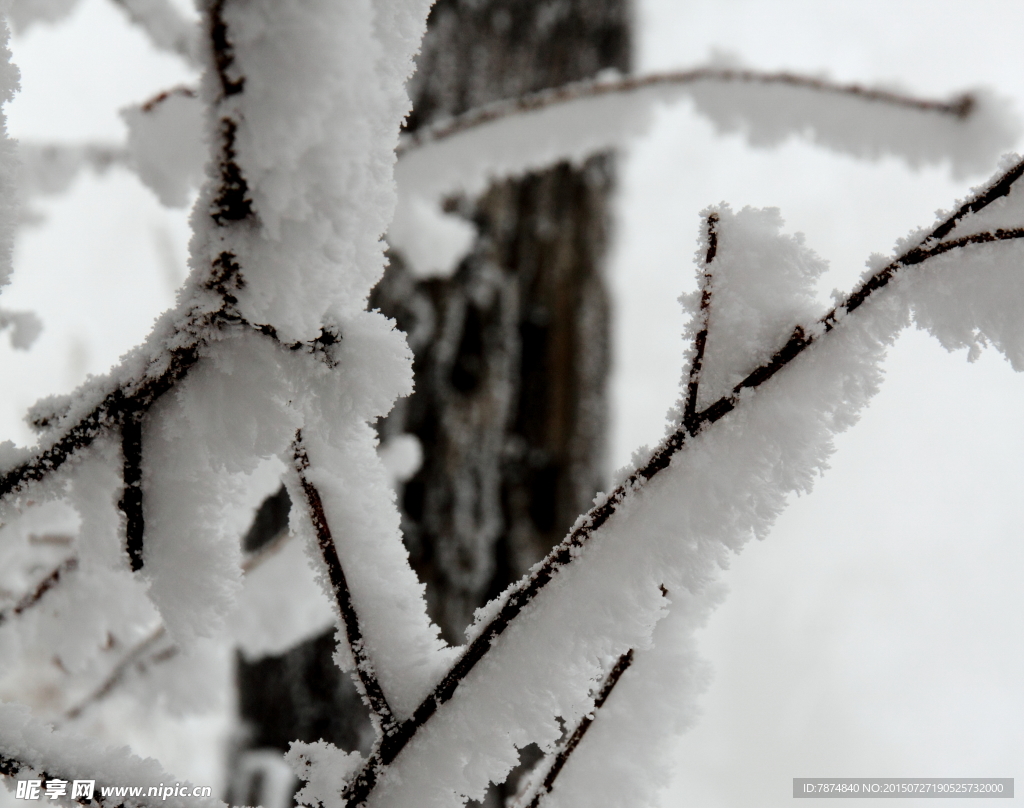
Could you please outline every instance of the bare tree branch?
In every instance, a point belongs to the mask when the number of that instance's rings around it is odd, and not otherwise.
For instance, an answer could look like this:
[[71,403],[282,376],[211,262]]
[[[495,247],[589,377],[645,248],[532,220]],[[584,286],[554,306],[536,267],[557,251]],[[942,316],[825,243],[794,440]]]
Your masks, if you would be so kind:
[[948,101],[924,99],[855,84],[841,84],[822,79],[785,72],[772,73],[743,69],[699,68],[694,70],[659,73],[642,76],[628,76],[613,80],[594,80],[578,82],[477,108],[449,120],[419,129],[414,133],[404,136],[398,147],[399,156],[433,142],[440,141],[491,122],[578,100],[610,95],[633,93],[647,88],[663,86],[682,86],[702,82],[778,85],[861,99],[866,101],[925,112],[933,112],[961,119],[968,118],[978,103],[975,97],[967,92]]
[[357,613],[352,602],[345,575],[328,523],[319,491],[306,477],[305,472],[309,467],[309,459],[299,430],[296,435],[294,450],[295,467],[306,499],[321,555],[326,567],[354,661],[357,681],[363,691],[367,704],[380,721],[382,733],[385,738],[397,731],[398,723],[377,678],[372,662],[367,653]]
[[755,369],[726,396],[717,400],[695,416],[693,424],[682,424],[656,448],[646,463],[635,471],[582,518],[578,526],[527,576],[503,594],[504,601],[433,691],[392,735],[382,738],[358,774],[348,784],[341,795],[348,805],[355,806],[364,802],[377,783],[380,771],[393,761],[421,727],[454,695],[461,682],[494,645],[497,639],[552,579],[557,571],[578,557],[578,552],[616,512],[623,503],[635,495],[648,482],[669,466],[673,456],[685,447],[687,439],[713,424],[740,405],[740,394],[743,390],[758,387],[794,360],[808,347],[833,331],[844,318],[859,308],[872,294],[885,287],[900,269],[921,264],[930,258],[969,246],[1024,238],[1024,228],[975,234],[947,242],[941,242],[965,216],[982,210],[1010,192],[1012,186],[1024,173],[1024,160],[1009,169],[985,191],[966,203],[908,250],[866,280],[844,301],[820,318],[821,336],[816,336],[798,326],[789,340],[769,361]]

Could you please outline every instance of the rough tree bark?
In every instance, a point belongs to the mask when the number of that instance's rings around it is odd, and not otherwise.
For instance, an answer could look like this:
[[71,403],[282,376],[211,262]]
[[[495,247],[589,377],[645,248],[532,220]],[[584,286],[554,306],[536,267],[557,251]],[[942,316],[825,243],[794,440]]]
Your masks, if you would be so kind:
[[[519,577],[560,540],[601,486],[606,428],[609,314],[603,271],[614,164],[609,154],[575,167],[567,165],[495,185],[479,199],[450,199],[451,209],[471,220],[480,232],[475,246],[451,278],[415,279],[397,253],[370,303],[398,321],[413,349],[416,392],[379,425],[382,441],[401,433],[414,433],[423,447],[423,465],[399,490],[403,527],[413,566],[427,586],[429,610],[449,641],[459,643],[475,609]],[[626,0],[441,0],[434,6],[411,90],[414,105],[409,130],[486,103],[586,78],[612,67],[626,73],[630,60],[630,10]],[[289,740],[327,740],[347,749],[369,739],[355,689],[332,664],[333,633],[305,643],[282,656],[251,662],[239,659],[240,713],[247,730],[242,747],[285,749]],[[246,538],[249,550],[283,527],[280,501],[259,534]],[[259,784],[235,780],[231,802],[250,802],[259,796]],[[487,801],[500,805],[516,778],[493,792]]]

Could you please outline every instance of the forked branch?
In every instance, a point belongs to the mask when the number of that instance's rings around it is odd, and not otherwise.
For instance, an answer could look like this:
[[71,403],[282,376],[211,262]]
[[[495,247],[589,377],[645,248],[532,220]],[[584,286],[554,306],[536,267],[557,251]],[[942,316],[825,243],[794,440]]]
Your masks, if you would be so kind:
[[810,345],[823,339],[839,325],[840,321],[861,307],[871,295],[884,288],[900,270],[923,263],[931,258],[970,246],[1024,238],[1024,228],[999,230],[967,236],[947,242],[940,241],[967,215],[979,212],[1007,194],[1024,173],[1024,160],[1009,169],[985,191],[963,205],[918,242],[862,283],[856,290],[819,320],[819,335],[797,326],[788,342],[765,363],[755,369],[726,396],[719,399],[695,415],[692,425],[682,424],[657,447],[646,463],[631,474],[581,519],[579,524],[530,574],[508,589],[499,608],[432,692],[394,734],[383,739],[360,771],[345,788],[342,796],[351,807],[363,803],[374,788],[382,768],[391,763],[416,733],[455,693],[462,681],[489,652],[498,638],[554,577],[556,573],[579,556],[579,551],[621,507],[653,478],[669,467],[673,457],[685,447],[689,437],[711,426],[742,404],[740,394],[745,390],[759,387],[803,353]]

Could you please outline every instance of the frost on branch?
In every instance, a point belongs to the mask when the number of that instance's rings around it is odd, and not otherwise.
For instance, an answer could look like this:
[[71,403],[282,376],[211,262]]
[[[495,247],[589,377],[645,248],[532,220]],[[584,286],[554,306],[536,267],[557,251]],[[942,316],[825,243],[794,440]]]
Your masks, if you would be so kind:
[[[999,154],[1015,141],[1019,126],[989,94],[979,89],[947,101],[923,100],[905,94],[786,73],[767,73],[738,67],[717,65],[685,71],[641,76],[607,76],[492,104],[421,130],[403,142],[396,174],[401,200],[388,241],[402,252],[417,275],[450,274],[462,253],[457,250],[467,225],[438,210],[441,199],[450,194],[478,195],[494,179],[521,174],[567,160],[578,163],[597,152],[609,150],[646,131],[658,107],[688,99],[722,131],[742,133],[752,145],[770,146],[798,134],[834,151],[867,158],[895,155],[913,166],[949,161],[955,175],[987,170]],[[421,231],[429,222],[438,235],[428,236]]]
[[[1004,238],[1000,243],[970,250],[948,252],[931,260],[921,273],[909,278],[905,288],[914,308],[914,322],[921,328],[930,332],[950,351],[967,348],[970,361],[977,358],[984,347],[990,344],[1006,357],[1017,372],[1024,370],[1024,285],[1020,281],[1024,258],[1024,242]],[[1007,195],[999,197],[981,211],[964,216],[940,241],[946,244],[996,233],[1010,234],[1024,226],[1024,192],[1020,182],[1007,183]],[[1003,169],[1012,173],[1019,157],[1012,155],[1003,160]],[[989,186],[983,186],[975,191],[983,193]],[[1006,175],[1001,171],[996,180]]]
[[[791,285],[791,304],[770,306],[765,333],[777,341],[744,357],[744,348],[716,352],[735,364],[724,378],[742,377],[712,402],[700,398],[701,374],[692,374],[675,416],[682,421],[653,453],[637,458],[636,468],[573,527],[570,535],[524,578],[479,612],[463,653],[429,698],[373,754],[342,795],[349,805],[450,805],[481,796],[488,781],[504,777],[517,760],[517,749],[534,742],[554,754],[562,731],[554,716],[574,727],[592,706],[591,693],[612,659],[648,648],[654,627],[665,611],[663,592],[676,593],[682,609],[703,613],[719,567],[752,536],[764,536],[792,493],[810,490],[816,476],[826,469],[834,434],[849,427],[881,383],[880,362],[887,346],[910,321],[912,286],[903,279],[927,272],[927,263],[947,254],[970,260],[973,250],[997,249],[1024,236],[1024,228],[1007,228],[951,238],[954,228],[1008,196],[1024,169],[1018,162],[932,229],[912,236],[890,262],[876,261],[860,286],[814,322],[793,323],[806,308],[807,283],[821,263],[799,241],[779,234],[776,213],[760,211],[736,217],[724,210],[708,216],[705,240],[698,255],[699,273],[711,284],[719,251],[731,255],[714,230],[720,218],[740,244],[757,244],[751,252],[776,257],[760,269],[778,283]],[[693,309],[694,359],[705,355],[698,336],[709,340],[715,301],[713,293]],[[741,330],[718,335],[745,345]],[[794,325],[787,339],[781,323],[787,318]],[[588,792],[593,803],[604,796]]]
[[828,266],[803,244],[803,235],[782,236],[782,217],[777,209],[758,210],[747,207],[735,214],[727,205],[703,212],[708,221],[697,254],[700,289],[686,301],[694,316],[686,336],[702,354],[689,360],[697,375],[690,377],[700,391],[694,403],[700,410],[731,391],[752,369],[768,360],[777,348],[786,342],[796,325],[812,322],[816,314],[815,283]]

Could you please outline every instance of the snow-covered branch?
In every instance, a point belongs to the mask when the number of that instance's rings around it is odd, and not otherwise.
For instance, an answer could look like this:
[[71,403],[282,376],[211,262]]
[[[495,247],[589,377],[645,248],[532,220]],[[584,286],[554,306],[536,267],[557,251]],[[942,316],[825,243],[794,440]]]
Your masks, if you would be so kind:
[[[616,660],[594,699],[592,711],[584,716],[559,747],[546,770],[541,781],[531,793],[527,791],[521,799],[516,801],[515,808],[537,808],[544,796],[551,792],[559,775],[595,720],[596,714],[603,706],[624,673],[633,664],[634,652],[631,648]],[[527,796],[531,797],[526,801]]]
[[[504,592],[499,599],[480,612],[484,619],[469,629],[470,643],[440,683],[393,735],[384,738],[355,778],[347,786],[342,796],[348,806],[356,806],[365,802],[378,782],[382,769],[395,760],[403,749],[444,704],[451,701],[462,684],[497,645],[498,639],[550,583],[583,554],[585,548],[618,512],[631,509],[629,504],[641,497],[643,491],[688,446],[688,442],[749,400],[749,392],[763,385],[813,345],[822,341],[878,292],[888,286],[900,271],[932,259],[978,245],[1024,241],[1024,227],[973,233],[943,242],[965,220],[983,222],[979,215],[991,208],[1002,214],[1000,207],[1024,172],[1024,160],[1014,164],[971,199],[918,238],[897,257],[870,275],[855,291],[812,325],[796,327],[787,342],[728,391],[698,412],[690,423],[681,423],[637,469],[578,520],[572,531],[530,574]],[[720,241],[709,238],[706,256],[713,261]],[[1019,194],[1010,215],[1020,214]]]
[[689,98],[723,129],[744,131],[754,144],[773,145],[790,135],[804,133],[828,148],[867,158],[892,153],[914,164],[951,160],[958,171],[983,170],[1014,141],[1018,125],[983,91],[965,92],[947,101],[920,98],[906,94],[790,73],[714,67],[582,82],[478,108],[403,137],[396,174],[403,191],[430,196],[456,192],[477,193],[493,177],[513,175],[565,159],[577,161],[617,145],[648,128],[651,111],[658,105]]
[[397,728],[397,721],[375,673],[373,664],[368,655],[359,618],[354,606],[347,581],[327,519],[320,493],[314,484],[306,477],[306,471],[309,467],[309,457],[303,444],[300,430],[296,437],[294,450],[295,468],[314,530],[322,561],[327,569],[331,587],[353,660],[358,686],[367,704],[380,724],[380,730],[385,735],[391,735]]
[[579,162],[596,153],[614,148],[649,130],[655,109],[687,98],[723,132],[739,131],[754,145],[773,146],[792,136],[802,136],[834,151],[868,159],[893,154],[913,166],[949,160],[956,175],[987,170],[1015,140],[1019,125],[985,90],[962,93],[947,101],[919,98],[912,95],[785,72],[775,73],[729,67],[704,67],[691,70],[591,80],[487,105],[402,137],[395,177],[402,193],[388,237],[418,275],[444,274],[454,268],[472,240],[466,222],[441,213],[441,201],[452,194],[478,195],[493,180],[544,168],[563,160]]

